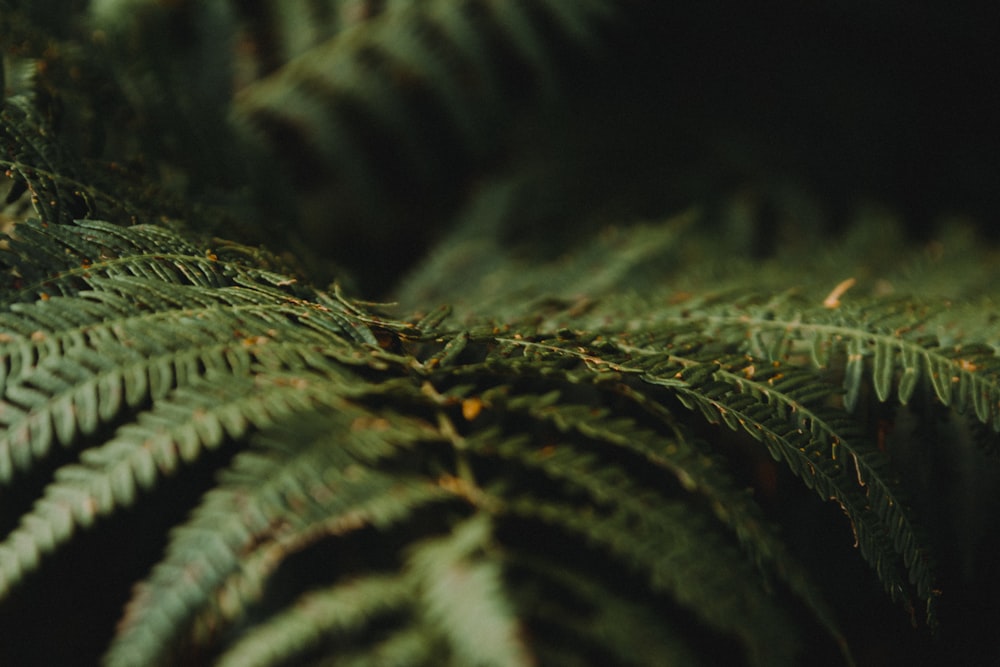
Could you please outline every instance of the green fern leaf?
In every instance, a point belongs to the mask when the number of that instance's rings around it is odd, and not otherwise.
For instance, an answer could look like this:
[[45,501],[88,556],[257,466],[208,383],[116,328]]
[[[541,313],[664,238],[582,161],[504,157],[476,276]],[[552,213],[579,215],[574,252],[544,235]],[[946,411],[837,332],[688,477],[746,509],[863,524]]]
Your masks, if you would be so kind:
[[[620,487],[631,475],[617,463],[627,452],[637,456],[636,471],[645,465],[665,469],[679,488],[706,494],[717,518],[732,527],[757,562],[775,569],[783,581],[809,604],[838,643],[843,643],[832,617],[803,573],[775,539],[763,528],[761,519],[749,504],[713,466],[711,460],[684,440],[678,438],[666,439],[652,432],[641,430],[626,420],[616,420],[600,410],[588,405],[574,405],[554,392],[544,396],[525,394],[507,397],[508,388],[502,385],[470,400],[479,401],[518,424],[526,419],[549,425],[572,438],[566,442],[538,434],[545,445],[539,449],[527,440],[515,438],[505,444],[499,435],[488,430],[469,437],[462,450],[482,456],[497,456],[530,469],[544,470],[545,475],[568,486],[566,493],[572,496],[582,491],[600,503],[606,503],[640,517],[648,507],[660,507],[669,497],[670,479],[662,480],[663,489],[631,488],[628,501],[620,495]],[[451,382],[475,374],[505,372],[510,373],[540,372],[549,377],[563,376],[571,383],[580,383],[585,376],[570,368],[547,368],[536,362],[530,372],[528,367],[504,364],[501,359],[491,358],[484,367],[472,365],[450,370]],[[539,351],[555,346],[524,341],[524,349]],[[600,443],[601,448],[593,451],[590,446]],[[695,613],[712,613],[696,607]],[[670,529],[663,527],[664,534],[670,534]],[[530,429],[537,433],[539,425]]]
[[[23,471],[30,460],[44,456],[55,440],[68,447],[78,434],[92,434],[99,423],[111,421],[123,408],[122,397],[128,397],[131,408],[145,400],[161,399],[171,388],[182,386],[204,374],[247,375],[254,361],[280,368],[289,352],[285,343],[295,343],[302,347],[331,346],[337,333],[365,338],[366,326],[324,305],[289,301],[275,303],[273,292],[239,287],[211,290],[189,286],[170,286],[135,278],[96,282],[109,294],[121,293],[113,308],[78,309],[79,302],[89,300],[87,294],[77,298],[61,297],[15,309],[19,321],[42,325],[48,331],[36,330],[1,346],[20,361],[12,363],[5,377],[3,405],[7,429],[0,437],[0,471],[10,479],[12,459]],[[289,329],[288,322],[297,318],[307,325]],[[101,356],[94,356],[94,342],[100,342]],[[281,332],[287,329],[290,336],[285,340]],[[102,400],[98,401],[97,390],[103,390]]]
[[[0,221],[0,595],[1,663],[91,663],[104,650],[106,665],[235,664],[457,665],[750,664],[853,663],[845,633],[868,659],[890,635],[869,623],[868,596],[814,539],[825,527],[855,546],[883,586],[910,611],[921,600],[933,622],[937,577],[948,584],[950,634],[983,635],[971,610],[994,593],[975,558],[992,537],[995,476],[974,455],[996,449],[1000,420],[997,254],[955,222],[915,244],[901,225],[869,213],[832,246],[817,213],[784,183],[752,184],[731,195],[701,188],[700,160],[717,161],[716,146],[694,145],[692,164],[659,165],[661,154],[684,155],[685,134],[716,136],[713,120],[692,113],[691,127],[665,124],[648,94],[663,79],[649,35],[684,52],[692,45],[644,24],[663,16],[643,3],[602,0],[337,0],[0,2],[0,165],[10,179]],[[308,285],[346,277],[327,258],[359,266],[360,285],[386,291],[447,225],[454,229],[424,266],[395,290],[411,323],[382,317],[389,305],[362,303]],[[661,215],[690,197],[690,179],[709,206],[661,224],[598,226],[634,213]],[[222,229],[294,250],[295,260],[210,237]],[[821,524],[808,489],[843,509],[847,521]],[[102,602],[119,605],[144,571],[116,631]],[[158,184],[129,182],[125,164],[156,176]],[[189,233],[143,223],[184,219]],[[966,658],[950,645],[928,657]],[[930,546],[942,551],[939,576]]]
[[54,140],[52,128],[46,126],[40,117],[32,111],[28,102],[20,98],[12,98],[0,101],[0,166],[10,175],[15,176],[19,180],[10,194],[15,195],[26,190],[30,191],[32,204],[36,212],[47,223],[68,223],[77,217],[83,217],[90,206],[81,191],[85,186],[71,174],[77,161],[66,155],[60,144]]
[[944,307],[927,309],[905,300],[877,300],[854,307],[843,305],[833,313],[827,309],[797,310],[794,319],[773,313],[729,314],[706,314],[704,318],[721,326],[743,329],[758,334],[765,333],[781,343],[776,357],[757,343],[751,352],[778,361],[795,353],[788,346],[802,340],[815,347],[817,339],[833,350],[842,349],[846,357],[844,368],[845,406],[850,410],[856,407],[865,378],[870,378],[878,400],[887,400],[894,392],[902,403],[909,402],[921,378],[927,379],[940,402],[961,411],[972,411],[982,422],[1000,430],[1000,362],[993,347],[974,342],[965,345],[961,340],[946,346],[934,332],[944,331],[950,319]]
[[[791,622],[773,603],[762,589],[750,589],[739,583],[749,577],[748,563],[738,551],[732,551],[703,518],[692,512],[689,506],[665,504],[659,507],[654,517],[626,512],[605,515],[592,512],[583,514],[573,505],[525,497],[509,502],[507,512],[577,536],[600,549],[606,549],[626,566],[647,573],[649,585],[656,591],[670,595],[709,624],[739,637],[750,662],[760,665],[790,664],[795,650],[794,640],[781,630],[790,626]],[[636,524],[649,529],[634,535]],[[643,516],[653,523],[643,525]]]
[[[898,574],[885,557],[887,545],[895,551],[909,570],[909,580],[915,583],[918,597],[926,601],[933,597],[933,564],[916,535],[915,522],[899,487],[885,472],[885,461],[876,450],[864,446],[849,420],[822,407],[822,399],[834,393],[830,387],[816,395],[815,380],[810,381],[806,394],[796,380],[804,377],[792,369],[779,368],[747,377],[748,365],[720,368],[710,365],[713,382],[691,382],[685,369],[680,376],[689,386],[677,392],[680,398],[697,407],[712,421],[723,420],[732,430],[741,430],[764,442],[775,459],[787,462],[791,470],[824,499],[834,499],[842,505],[850,518],[862,555],[877,568],[880,577],[895,599],[906,600],[901,596],[906,578]],[[853,475],[842,461],[847,459],[852,463]],[[864,488],[864,496],[858,494],[853,485]],[[773,405],[783,406],[775,412]]]
[[[168,664],[182,637],[189,636],[197,643],[209,640],[218,624],[238,619],[259,596],[262,583],[282,558],[319,539],[345,534],[368,525],[387,526],[406,517],[414,507],[448,497],[433,481],[393,476],[362,465],[390,457],[429,433],[421,424],[371,413],[327,396],[330,416],[284,426],[285,431],[269,431],[256,440],[256,449],[238,455],[219,488],[209,493],[193,520],[177,531],[166,556],[131,601],[119,633],[106,658],[107,665]],[[184,590],[178,588],[178,573],[197,571],[197,578],[186,578]],[[365,431],[364,421],[372,421],[373,431]],[[286,438],[292,432],[298,433],[295,439]]]
[[[351,636],[363,630],[375,620],[406,609],[414,596],[413,583],[407,576],[398,575],[371,575],[322,590],[305,594],[291,607],[273,616],[228,649],[218,660],[219,667],[264,667],[291,661],[340,636]],[[429,659],[427,628],[416,626],[408,631],[402,630],[393,633],[388,641],[401,642],[406,651],[390,664],[426,665]],[[386,658],[385,653],[395,653],[395,648],[384,647],[370,647],[369,659],[375,661]]]
[[[886,588],[898,600],[908,605],[908,581],[915,582],[917,596],[926,601],[933,600],[933,564],[916,533],[915,523],[896,482],[885,474],[885,460],[862,440],[849,418],[824,405],[835,391],[810,373],[791,368],[761,364],[746,356],[720,356],[695,350],[660,352],[666,345],[662,340],[654,345],[622,345],[619,352],[612,343],[607,350],[587,351],[579,338],[567,341],[549,339],[542,342],[525,341],[518,344],[532,351],[536,358],[555,357],[583,359],[595,374],[640,374],[642,380],[674,393],[687,407],[698,410],[709,423],[723,422],[733,430],[741,431],[764,443],[774,458],[783,462],[824,500],[836,499],[848,514],[862,555],[875,567]],[[749,516],[734,521],[734,525],[750,525]],[[909,570],[908,575],[900,570],[898,560]],[[730,500],[726,496],[719,504],[727,507]]]
[[95,281],[104,278],[140,277],[171,284],[190,285],[209,288],[235,285],[240,280],[273,285],[295,285],[290,277],[277,275],[261,268],[262,258],[234,244],[218,244],[216,248],[198,247],[175,232],[151,225],[135,225],[127,228],[100,221],[78,221],[72,225],[48,225],[35,221],[28,221],[18,225],[2,251],[3,265],[12,278],[13,288],[3,295],[6,302],[28,302],[57,295],[72,296],[95,286]]
[[[516,552],[509,550],[507,557],[512,589],[526,600],[520,608],[527,622],[535,626],[555,628],[550,639],[548,635],[536,637],[533,646],[542,663],[586,664],[602,653],[609,653],[608,662],[626,665],[638,664],[689,665],[693,667],[706,663],[682,628],[672,626],[655,607],[622,594],[617,579],[607,583],[600,577],[575,571],[527,550]],[[519,590],[516,582],[523,581],[525,590]],[[570,656],[579,656],[575,663]]]
[[[303,212],[304,235],[314,243],[323,243],[331,255],[343,257],[342,246],[372,248],[391,221],[405,214],[414,226],[440,224],[460,203],[469,175],[486,171],[499,155],[512,118],[545,114],[554,101],[560,101],[573,74],[566,64],[575,55],[599,51],[604,27],[618,12],[607,0],[568,3],[554,0],[527,3],[478,0],[457,5],[449,0],[433,0],[403,4],[311,48],[267,77],[240,90],[233,103],[233,123],[250,150],[258,156],[260,191],[283,195],[272,166],[278,158]],[[395,233],[421,239],[401,227]]]
[[[308,409],[313,393],[303,376],[275,376],[262,377],[236,376],[226,378],[225,384],[203,380],[171,392],[169,397],[155,402],[153,409],[139,414],[134,423],[125,424],[108,443],[81,452],[81,463],[60,468],[31,512],[22,516],[19,526],[0,543],[0,598],[5,597],[10,587],[39,565],[39,555],[56,550],[70,540],[77,529],[90,527],[97,519],[134,504],[139,493],[151,491],[162,477],[176,474],[183,464],[190,464],[200,458],[203,449],[214,449],[243,437],[252,426],[259,429],[269,426],[286,414]],[[327,366],[325,376],[332,380],[332,368]]]
[[[93,519],[134,503],[137,486],[149,491],[158,477],[176,470],[179,458],[190,464],[204,448],[217,448],[226,433],[232,439],[244,434],[248,420],[259,424],[265,416],[301,403],[302,397],[291,395],[271,405],[258,405],[259,415],[247,416],[228,404],[191,404],[190,386],[205,386],[201,377],[225,382],[250,394],[264,384],[249,379],[260,370],[321,372],[333,379],[336,358],[351,365],[372,363],[366,357],[347,352],[347,340],[377,343],[364,320],[392,326],[367,316],[339,296],[315,295],[315,302],[292,296],[265,272],[231,265],[222,265],[216,277],[227,277],[228,287],[188,284],[189,272],[168,270],[139,278],[131,273],[144,257],[172,246],[189,254],[190,246],[166,231],[147,227],[124,230],[102,223],[89,223],[52,232],[43,227],[28,226],[46,246],[65,242],[66,254],[90,252],[90,244],[99,243],[106,255],[128,267],[123,275],[87,275],[87,288],[73,296],[56,296],[33,303],[13,303],[0,316],[3,326],[0,418],[6,427],[0,434],[0,479],[8,483],[15,473],[33,469],[36,462],[47,457],[53,443],[81,447],[83,465],[62,467],[35,507],[0,546],[0,598],[38,564],[40,557],[70,540],[76,527],[89,527]],[[154,407],[131,432],[126,425],[121,437],[93,450],[90,435],[151,403]],[[149,423],[166,429],[150,439]],[[174,255],[174,267],[191,256]],[[216,390],[194,395],[220,398]],[[132,265],[117,256],[132,252]],[[282,392],[267,395],[277,401]]]
[[478,515],[457,526],[449,537],[415,545],[409,556],[409,564],[419,582],[421,610],[428,625],[444,636],[456,664],[479,664],[494,667],[525,667],[535,663],[511,603],[506,597],[500,555],[490,555],[493,527],[486,515]]

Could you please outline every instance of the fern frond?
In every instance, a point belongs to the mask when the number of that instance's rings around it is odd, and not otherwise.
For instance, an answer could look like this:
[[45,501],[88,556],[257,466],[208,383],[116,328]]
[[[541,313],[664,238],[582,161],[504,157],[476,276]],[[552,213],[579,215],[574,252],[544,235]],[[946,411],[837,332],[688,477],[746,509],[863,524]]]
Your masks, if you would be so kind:
[[48,225],[35,221],[22,222],[8,238],[7,246],[0,253],[4,268],[8,274],[9,288],[3,295],[3,301],[10,303],[34,300],[59,295],[70,296],[95,286],[94,280],[104,278],[140,277],[171,284],[211,287],[232,286],[239,280],[275,285],[294,285],[296,280],[267,270],[265,254],[230,243],[221,243],[200,248],[174,231],[151,225],[118,226],[105,222],[88,220],[69,225]]
[[613,664],[632,665],[650,664],[699,666],[706,664],[696,648],[693,639],[664,619],[654,606],[624,595],[613,582],[609,585],[600,578],[572,570],[532,553],[509,551],[507,556],[511,593],[517,601],[524,595],[524,603],[518,607],[531,627],[554,628],[552,632],[540,632],[532,645],[543,664],[589,664],[599,652],[606,652]]
[[320,539],[346,534],[367,526],[386,527],[409,516],[414,508],[449,496],[431,480],[388,474],[370,466],[428,436],[428,429],[417,421],[369,412],[327,396],[330,413],[327,417],[312,416],[255,438],[255,449],[238,455],[217,489],[209,493],[191,521],[177,530],[167,554],[133,598],[106,659],[106,665],[168,664],[172,654],[187,636],[196,643],[208,641],[221,622],[237,620],[259,596],[266,577],[283,558]]
[[940,402],[963,412],[973,412],[980,421],[1000,431],[1000,361],[993,347],[973,340],[967,341],[960,331],[956,332],[947,313],[947,303],[928,307],[908,299],[892,298],[841,304],[837,309],[817,307],[796,309],[794,314],[763,308],[749,308],[746,312],[708,313],[686,317],[716,328],[719,332],[736,330],[744,332],[749,340],[748,350],[756,356],[777,361],[803,357],[819,368],[831,367],[838,354],[842,357],[846,408],[852,410],[857,404],[865,381],[870,383],[879,401],[887,401],[894,393],[903,405],[910,400],[921,381],[928,381]]
[[[229,376],[224,383],[200,380],[172,391],[167,399],[155,401],[153,409],[141,413],[105,444],[82,451],[79,463],[59,468],[32,510],[21,517],[19,526],[0,542],[0,599],[4,598],[12,584],[20,581],[40,564],[41,557],[56,550],[69,541],[77,530],[89,528],[98,519],[135,504],[139,493],[151,491],[162,477],[175,475],[184,464],[190,464],[201,457],[202,452],[242,438],[252,428],[261,429],[271,425],[287,414],[308,409],[316,392],[312,384],[301,375]],[[326,364],[324,381],[333,382],[333,368]],[[313,359],[310,368],[318,368]]]
[[[684,492],[704,496],[704,502],[716,519],[734,532],[752,560],[765,572],[772,572],[806,604],[834,640],[843,646],[844,640],[830,610],[804,570],[769,528],[759,509],[746,494],[740,491],[699,443],[686,436],[674,416],[643,403],[652,399],[623,386],[615,388],[615,393],[624,395],[650,410],[672,430],[669,436],[640,427],[630,419],[613,417],[604,410],[588,405],[576,405],[570,400],[555,393],[544,397],[527,394],[505,399],[502,391],[485,391],[481,398],[494,409],[500,409],[513,415],[522,414],[541,423],[551,424],[558,432],[574,440],[562,448],[550,442],[542,452],[532,451],[531,458],[520,462],[530,467],[541,465],[534,457],[543,458],[549,475],[572,481],[580,473],[584,477],[574,483],[587,485],[604,475],[625,477],[638,475],[618,466],[628,453],[637,457],[636,469],[659,469],[670,475]],[[669,494],[667,480],[661,480],[658,488],[648,488],[650,496],[641,501],[655,507],[659,493]],[[599,443],[602,448],[588,455],[586,442]],[[594,466],[601,471],[595,475],[590,468]],[[640,494],[638,483],[633,493]]]
[[30,191],[32,206],[43,221],[53,223],[70,223],[74,218],[83,217],[91,207],[86,198],[86,187],[74,173],[77,160],[66,154],[60,143],[54,140],[54,133],[32,109],[25,99],[14,97],[0,102],[0,167],[17,180],[8,198],[8,203],[21,192]]
[[[763,374],[759,384],[741,380],[737,374],[710,364],[679,371],[679,379],[689,385],[678,391],[678,397],[690,407],[700,409],[711,423],[722,421],[734,430],[740,430],[765,443],[774,459],[787,462],[790,469],[823,498],[839,502],[850,519],[861,554],[875,567],[886,588],[896,600],[905,601],[906,578],[886,555],[891,548],[902,560],[921,600],[932,599],[933,565],[917,534],[911,514],[896,481],[888,473],[885,460],[875,448],[864,447],[850,421],[822,408],[823,391],[817,391],[814,378],[782,369]],[[850,458],[854,474],[837,457]],[[767,375],[778,380],[769,384]]]
[[[619,496],[615,499],[626,506],[606,513],[591,511],[583,514],[574,504],[525,497],[514,499],[505,505],[508,514],[540,523],[552,530],[566,531],[593,547],[608,551],[630,571],[643,573],[653,590],[668,595],[712,627],[739,638],[749,661],[758,665],[790,664],[797,647],[786,631],[792,622],[762,589],[744,585],[752,576],[752,567],[739,551],[726,542],[703,516],[682,503],[663,503],[652,516],[645,506],[636,514],[635,508],[627,509],[629,498]],[[623,496],[629,492],[619,488]]]
[[[168,391],[206,374],[247,375],[255,362],[273,368],[299,363],[322,347],[336,354],[337,334],[376,342],[366,325],[353,316],[314,302],[303,302],[260,288],[235,287],[210,290],[198,287],[170,285],[135,277],[112,280],[90,279],[105,291],[76,297],[57,297],[28,306],[20,305],[0,320],[15,322],[23,331],[0,346],[6,353],[1,418],[7,427],[0,437],[0,477],[9,481],[14,469],[26,470],[32,461],[45,456],[54,441],[69,447],[78,435],[92,433],[99,423],[109,423],[121,410],[164,397]],[[303,326],[288,326],[299,321]]]
[[[248,143],[267,155],[276,155],[287,165],[298,194],[320,200],[328,213],[312,224],[309,234],[330,239],[354,237],[372,225],[368,238],[377,237],[391,215],[424,212],[422,218],[432,223],[434,214],[447,214],[466,187],[453,174],[483,169],[497,158],[511,118],[560,97],[557,92],[569,76],[563,65],[571,56],[599,47],[602,24],[617,12],[610,3],[600,0],[572,3],[550,0],[511,2],[477,0],[458,5],[447,0],[408,3],[309,50],[271,75],[241,91],[234,102],[235,123]],[[273,158],[266,158],[268,181],[273,183]]]
[[[933,599],[934,568],[897,481],[888,472],[885,457],[865,442],[849,417],[826,405],[836,390],[812,374],[795,368],[755,362],[752,357],[718,355],[711,352],[671,350],[668,344],[638,347],[625,343],[616,355],[614,343],[606,343],[606,349],[587,353],[580,340],[564,341],[550,339],[539,343],[524,342],[524,347],[536,346],[534,354],[556,354],[585,359],[594,372],[639,372],[642,380],[663,388],[677,396],[688,408],[698,409],[711,424],[721,422],[764,443],[774,458],[783,462],[824,500],[832,499],[840,503],[849,516],[862,555],[873,565],[893,598],[907,603],[908,580],[914,582],[917,594],[924,602]],[[901,571],[895,559],[886,556],[895,553],[908,570],[908,576]],[[747,524],[746,519],[735,521],[736,525]]]
[[[720,526],[708,527],[713,520],[725,523],[738,533],[745,547],[763,567],[773,568],[782,580],[814,610],[818,620],[838,643],[844,644],[831,614],[800,568],[762,524],[761,517],[703,453],[682,438],[670,438],[639,428],[628,419],[615,419],[592,404],[580,405],[554,391],[544,396],[520,392],[511,395],[506,384],[472,395],[466,384],[457,385],[466,389],[452,400],[483,406],[484,415],[471,411],[473,433],[465,437],[460,450],[476,456],[471,463],[473,470],[493,470],[487,462],[496,457],[514,466],[501,479],[530,479],[530,472],[541,473],[549,480],[531,485],[546,492],[520,499],[520,485],[498,480],[503,498],[514,495],[518,504],[547,503],[552,494],[579,502],[581,493],[618,520],[637,523],[629,529],[621,526],[621,535],[629,534],[641,542],[653,535],[684,535],[682,541],[688,545],[687,528],[669,526],[671,519],[650,510],[677,502],[674,493],[698,492],[708,495],[709,515],[698,519],[699,528],[712,533]],[[502,357],[492,357],[482,366],[459,366],[446,369],[449,382],[463,383],[478,376],[534,377],[536,373],[548,379],[565,378],[569,385],[586,383],[586,373],[568,368],[548,367],[535,357],[532,364],[505,364]],[[737,612],[701,607],[714,604],[690,590],[705,583],[667,583],[668,592],[692,607],[692,613],[711,618],[726,632],[735,632]],[[504,423],[517,424],[510,437],[475,425],[479,422],[491,423],[491,415],[500,415]],[[588,510],[586,521],[594,521],[604,510]],[[656,484],[655,469],[667,473]],[[641,572],[652,563],[634,564]],[[731,554],[746,565],[745,556]],[[552,518],[553,530],[561,522]],[[748,646],[749,654],[761,648]],[[663,525],[648,524],[663,520]]]
[[322,0],[318,2],[307,0],[271,0],[253,4],[242,3],[237,8],[248,28],[247,37],[253,45],[254,60],[251,69],[256,78],[269,74],[291,60],[349,28],[376,17],[387,11],[392,11],[421,0]]
[[[5,199],[9,205],[28,192],[34,213],[46,224],[67,224],[81,218],[100,218],[130,224],[149,217],[152,211],[162,214],[177,207],[167,203],[167,196],[149,181],[115,163],[81,159],[74,152],[85,147],[73,145],[84,137],[66,137],[65,127],[55,128],[55,124],[65,125],[100,122],[88,117],[88,110],[75,110],[64,115],[64,105],[82,102],[74,97],[48,101],[56,110],[44,117],[35,107],[38,103],[25,95],[11,97],[0,105],[0,166],[14,181]],[[81,63],[56,65],[44,60],[34,64],[34,70],[50,72],[57,69],[67,69],[61,75],[73,79],[73,69],[79,74]],[[88,127],[83,131],[101,133],[96,128]],[[45,52],[55,48],[49,44]]]
[[[928,617],[932,620],[934,566],[897,482],[888,472],[885,459],[874,448],[866,446],[848,416],[824,405],[835,389],[805,371],[781,367],[756,370],[752,358],[695,355],[677,350],[658,352],[662,347],[640,349],[623,343],[619,348],[607,338],[595,349],[587,350],[587,340],[570,336],[564,339],[510,341],[531,354],[536,370],[543,369],[543,359],[564,359],[562,373],[578,382],[587,375],[612,381],[638,374],[641,379],[675,394],[687,407],[699,409],[710,423],[722,422],[763,442],[776,460],[783,461],[825,500],[837,500],[849,517],[862,555],[872,564],[892,597],[910,607],[909,581],[914,583],[916,595],[928,603]],[[775,540],[759,532],[753,512],[742,514],[747,505],[725,488],[715,476],[694,480],[707,465],[698,465],[696,460],[675,466],[686,487],[708,493],[721,518],[734,526],[756,559],[773,555]],[[830,615],[800,574],[792,575],[797,592],[809,601],[834,637],[838,634]],[[579,428],[588,435],[600,434],[588,432],[586,409],[561,418],[564,429]],[[645,454],[660,465],[666,456],[652,446]],[[603,436],[620,447],[621,439],[613,435],[620,423]],[[565,368],[565,359],[584,363],[583,369]],[[633,437],[627,439],[629,449],[644,439]]]
[[[280,612],[261,624],[223,653],[216,663],[219,667],[262,667],[289,662],[341,637],[354,635],[382,617],[405,610],[409,607],[414,596],[413,583],[404,574],[364,576],[326,589],[305,594],[289,608]],[[396,661],[384,664],[425,665],[429,658],[427,629],[417,626],[392,633],[387,641],[402,642],[407,651],[400,656],[410,662]],[[384,653],[395,649],[376,646],[365,652],[373,662],[386,658]]]
[[502,556],[493,549],[493,524],[486,515],[480,514],[456,526],[450,535],[414,546],[408,558],[408,565],[419,583],[418,599],[427,625],[441,635],[451,650],[454,664],[479,664],[500,667],[525,667],[536,663],[531,651],[526,644],[523,630],[507,594],[502,575]]

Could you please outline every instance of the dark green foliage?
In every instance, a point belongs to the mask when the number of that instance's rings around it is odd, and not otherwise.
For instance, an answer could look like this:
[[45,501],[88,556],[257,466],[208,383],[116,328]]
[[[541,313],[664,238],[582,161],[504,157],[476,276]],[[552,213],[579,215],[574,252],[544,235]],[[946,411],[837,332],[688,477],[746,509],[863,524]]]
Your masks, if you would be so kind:
[[46,137],[51,131],[25,101],[16,98],[8,101],[0,115],[0,143],[3,147],[3,155],[0,162],[16,180],[8,198],[8,204],[26,190],[30,190],[32,203],[38,215],[44,219],[62,223],[70,222],[75,218],[84,217],[87,207],[73,187],[79,183],[74,174],[60,172],[60,165],[74,163],[61,153],[59,146]]
[[[449,0],[411,0],[395,3],[363,26],[312,45],[295,59],[238,92],[233,107],[234,122],[260,162],[261,191],[280,189],[283,178],[295,190],[306,238],[329,244],[343,244],[347,253],[335,252],[337,259],[360,251],[379,263],[364,270],[368,281],[385,288],[380,273],[412,263],[412,253],[394,256],[378,251],[391,241],[405,247],[432,239],[475,183],[518,157],[509,152],[533,133],[535,125],[572,109],[572,83],[597,69],[590,61],[607,45],[603,36],[617,11],[605,0],[511,2],[478,0],[457,5]],[[404,226],[395,222],[404,216],[409,222]]]
[[[869,211],[834,240],[795,195],[776,196],[777,223],[745,192],[718,192],[715,204],[650,223],[606,224],[621,202],[571,182],[589,168],[562,164],[585,155],[602,165],[636,129],[590,138],[590,127],[608,108],[581,91],[609,84],[608,72],[637,62],[627,37],[648,34],[643,3],[596,0],[369,0],[188,2],[102,0],[50,15],[2,2],[5,75],[24,69],[0,106],[0,161],[9,173],[0,264],[0,661],[13,664],[198,665],[805,665],[886,664],[886,646],[908,659],[986,659],[990,637],[959,645],[981,627],[951,599],[995,605],[979,555],[996,545],[1000,380],[996,318],[996,253],[963,225],[942,226],[931,244],[914,243],[887,214]],[[375,304],[346,297],[329,260],[349,263],[370,292],[392,291],[398,304]],[[240,242],[268,240],[276,252],[216,237],[240,231]],[[84,84],[112,72],[104,90]]]

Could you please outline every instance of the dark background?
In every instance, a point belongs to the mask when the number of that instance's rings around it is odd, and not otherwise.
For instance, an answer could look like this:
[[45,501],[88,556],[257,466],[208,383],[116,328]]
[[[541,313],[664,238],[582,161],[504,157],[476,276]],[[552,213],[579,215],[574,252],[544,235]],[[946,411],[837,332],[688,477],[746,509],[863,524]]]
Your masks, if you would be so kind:
[[677,157],[690,150],[690,161],[706,165],[707,188],[744,179],[783,179],[814,193],[830,207],[830,224],[840,225],[859,203],[878,202],[895,208],[913,231],[925,234],[941,215],[971,215],[992,234],[1000,205],[1000,130],[1000,90],[997,45],[1000,41],[1000,11],[995,3],[857,2],[846,0],[815,3],[700,3],[694,8],[678,8],[672,3],[639,3],[628,68],[635,67],[631,84],[643,97],[643,113],[662,114],[664,130],[677,129],[676,144],[655,147]]

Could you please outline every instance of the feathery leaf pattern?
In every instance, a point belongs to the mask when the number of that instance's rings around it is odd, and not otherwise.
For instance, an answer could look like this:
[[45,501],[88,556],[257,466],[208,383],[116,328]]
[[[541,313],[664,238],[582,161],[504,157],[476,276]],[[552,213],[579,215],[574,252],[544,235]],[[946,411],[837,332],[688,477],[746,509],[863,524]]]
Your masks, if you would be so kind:
[[[996,332],[996,252],[958,223],[917,244],[881,214],[868,214],[834,240],[782,194],[730,193],[709,207],[643,223],[561,218],[590,205],[568,162],[621,160],[634,133],[655,143],[668,127],[619,128],[627,114],[613,111],[638,61],[663,52],[640,42],[653,9],[631,0],[239,0],[216,3],[94,0],[55,10],[55,3],[0,3],[0,84],[0,165],[7,171],[0,234],[0,660],[14,664],[195,665],[737,665],[866,664],[900,638],[870,620],[958,627],[978,547],[961,543],[983,519],[999,501],[988,483],[1000,429],[1000,340]],[[969,480],[977,514],[947,496],[949,475]],[[353,300],[354,284],[398,297],[398,304]],[[768,218],[757,196],[775,196],[776,221]],[[63,643],[32,639],[56,626]],[[924,647],[929,628],[905,636]]]

